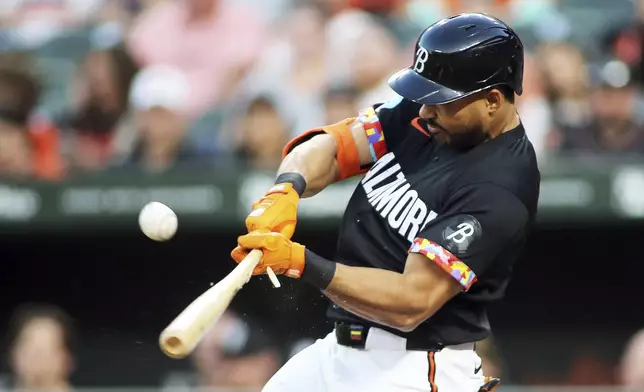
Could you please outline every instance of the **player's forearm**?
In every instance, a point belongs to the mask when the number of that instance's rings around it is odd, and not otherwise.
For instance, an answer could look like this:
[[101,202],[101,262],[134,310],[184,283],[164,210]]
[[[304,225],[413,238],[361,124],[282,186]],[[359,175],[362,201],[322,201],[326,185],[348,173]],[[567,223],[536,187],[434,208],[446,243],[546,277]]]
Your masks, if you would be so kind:
[[283,160],[278,171],[278,175],[284,173],[294,172],[302,175],[306,181],[306,189],[302,196],[303,198],[312,196],[320,192],[327,186],[335,181],[338,176],[338,171],[336,158],[337,148],[334,138],[330,135],[326,134],[320,134],[294,148]]
[[338,264],[332,281],[324,292],[334,303],[346,310],[366,319],[383,325],[402,330],[411,330],[416,324],[417,315],[425,310],[424,303],[413,297],[413,291],[406,287],[404,276],[400,273],[379,269],[372,268],[354,267]]
[[401,320],[396,319],[390,314],[377,314],[370,310],[369,308],[349,302],[341,295],[334,294],[324,290],[323,294],[335,304],[345,310],[363,319],[385,326],[396,329],[404,330],[406,328],[402,326]]
[[324,294],[340,307],[363,318],[377,323],[404,331],[413,329],[421,320],[427,309],[427,302],[418,295],[412,284],[406,281],[404,275],[394,272],[380,269],[345,266],[325,259],[306,249],[306,264],[302,278],[316,287],[321,288]]

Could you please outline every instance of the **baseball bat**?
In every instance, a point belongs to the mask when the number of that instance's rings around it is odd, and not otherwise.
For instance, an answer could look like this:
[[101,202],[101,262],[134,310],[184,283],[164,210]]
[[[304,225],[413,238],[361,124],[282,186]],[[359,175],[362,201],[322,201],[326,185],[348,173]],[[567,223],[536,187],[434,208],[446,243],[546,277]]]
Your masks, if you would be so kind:
[[[168,356],[175,359],[182,359],[189,355],[201,340],[206,332],[212,327],[226,310],[237,293],[251,278],[252,272],[261,259],[262,251],[258,249],[254,249],[224,278],[197,298],[180,313],[162,332],[159,339],[161,350]],[[269,266],[268,273],[269,277],[275,287],[280,287],[279,281]]]

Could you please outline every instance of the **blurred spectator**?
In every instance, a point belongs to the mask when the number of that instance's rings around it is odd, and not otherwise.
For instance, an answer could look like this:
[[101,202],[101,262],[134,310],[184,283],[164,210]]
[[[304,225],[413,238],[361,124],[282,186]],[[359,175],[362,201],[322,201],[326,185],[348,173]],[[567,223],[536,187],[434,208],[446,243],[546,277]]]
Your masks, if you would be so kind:
[[[431,21],[435,21],[446,15],[444,12],[444,5],[440,2],[428,2],[420,0],[388,0],[371,2],[367,0],[363,7],[378,16],[382,23],[396,39],[398,47],[403,48],[414,45],[419,35],[424,29],[428,27]],[[364,0],[357,0],[358,3],[364,3]]]
[[317,7],[324,11],[327,16],[332,17],[343,12],[353,8],[353,5],[351,4],[352,0],[313,0]]
[[0,176],[55,179],[61,175],[62,167],[59,154],[58,131],[33,113],[40,96],[40,86],[32,71],[27,68],[16,67],[15,63],[9,62],[0,66]]
[[501,19],[509,22],[508,15],[508,6],[513,0],[448,0],[450,7],[450,14],[465,12],[477,12],[489,14]]
[[228,3],[247,4],[252,7],[261,11],[262,15],[264,15],[269,23],[279,23],[279,19],[285,14],[287,14],[297,3],[301,3],[301,0],[273,0],[269,1],[263,0],[221,0]]
[[621,23],[617,26],[609,31],[606,37],[606,47],[603,48],[613,57],[627,64],[631,70],[634,80],[642,87],[644,83],[644,0],[635,0],[636,12],[634,20],[630,23],[625,24]]
[[290,128],[288,124],[283,118],[274,103],[273,100],[267,97],[262,96],[253,100],[249,105],[243,120],[240,144],[237,148],[237,154],[250,168],[258,170],[276,170],[281,162],[282,156],[282,151],[289,138],[290,132]]
[[128,125],[119,129],[115,142],[118,146],[117,150],[122,154],[121,159],[125,158],[126,163],[135,165],[147,171],[156,172],[162,172],[181,164],[194,162],[197,158],[193,150],[185,141],[185,137],[188,130],[188,120],[185,114],[187,101],[191,93],[189,81],[181,71],[171,67],[158,65],[146,68],[139,72],[133,81],[130,93],[130,101],[135,117],[134,128]]
[[246,97],[254,97],[270,94],[281,112],[286,116],[293,125],[293,132],[298,133],[320,125],[323,119],[322,95],[328,84],[328,63],[334,59],[327,58],[323,16],[318,9],[307,6],[300,6],[289,13],[280,24],[280,36],[265,47],[260,58],[244,82],[242,94]]
[[543,27],[551,29],[559,27],[560,17],[557,8],[559,0],[503,0],[497,1],[501,7],[505,7],[505,11],[511,21],[514,28],[533,26],[538,29]]
[[642,83],[642,53],[644,49],[644,26],[641,22],[634,25],[625,26],[620,26],[620,30],[611,34],[609,38],[609,46],[608,50],[611,55],[628,65],[634,73],[634,77],[637,78],[639,83]]
[[10,115],[7,112],[0,114],[3,118],[0,122],[0,175],[4,177],[29,178],[33,173],[33,147],[25,128],[14,121],[5,119]]
[[29,117],[37,99],[38,95],[37,86],[26,74],[4,70],[0,74],[0,173],[5,176],[31,177],[34,173],[34,147],[30,140],[27,126]]
[[644,330],[640,330],[629,341],[621,361],[620,372],[620,382],[624,387],[636,389],[644,389]]
[[200,386],[209,387],[262,387],[278,369],[280,365],[280,356],[277,350],[270,345],[269,338],[258,326],[245,322],[233,313],[227,311],[201,342],[195,352],[194,361],[201,378]]
[[163,2],[145,10],[136,20],[129,36],[129,47],[135,58],[142,65],[166,64],[182,70],[188,78],[191,93],[187,98],[187,104],[184,111],[192,116],[198,116],[233,93],[239,82],[259,55],[268,35],[261,13],[251,7],[219,0],[184,0]]
[[532,143],[538,158],[542,157],[557,144],[556,140],[552,140],[553,114],[549,103],[545,93],[543,78],[541,73],[534,58],[530,53],[526,53],[525,58],[523,88],[523,94],[517,97],[517,101],[518,111],[520,115],[528,136]]
[[69,378],[74,368],[74,363],[72,342],[73,336],[71,319],[63,310],[51,305],[39,304],[27,304],[20,307],[15,313],[11,321],[9,336],[10,346],[10,365],[13,375],[12,383],[13,389],[49,390],[68,391],[72,389]]
[[324,124],[333,124],[347,118],[356,117],[360,109],[358,106],[357,101],[358,95],[356,90],[350,87],[337,87],[327,91],[324,101],[325,115]]
[[585,58],[580,49],[571,44],[565,43],[551,43],[541,45],[536,49],[535,57],[539,62],[539,67],[543,74],[543,80],[546,87],[546,94],[553,108],[556,125],[579,127],[587,126],[590,116],[590,110],[588,98],[589,92],[589,74]]
[[637,113],[640,109],[640,94],[630,75],[628,67],[619,61],[610,61],[600,71],[600,84],[591,94],[592,121],[588,126],[564,128],[564,141],[562,146],[564,150],[590,154],[609,153],[623,153],[627,152],[638,153],[644,152],[644,129]]
[[364,40],[364,33],[366,29],[379,25],[374,16],[365,11],[351,7],[348,0],[334,0],[325,3],[326,9],[330,16],[325,27],[325,37],[328,61],[327,65],[329,78],[333,83],[342,84],[347,84],[351,82],[352,71],[347,66],[347,61],[355,48],[360,45],[368,46],[370,48],[376,46],[371,38]]
[[47,1],[37,0],[2,0],[0,4],[0,25],[11,30],[11,36],[16,45],[27,47],[35,47],[45,43],[70,29],[82,26],[99,11],[105,0],[51,0]]
[[[357,38],[357,42],[362,44],[357,44],[347,57],[347,68],[351,71],[350,82],[358,91],[357,105],[361,108],[365,108],[377,102],[382,102],[399,98],[397,94],[390,88],[387,82],[391,75],[398,70],[399,53],[395,41],[389,32],[381,26],[371,25],[363,30]],[[372,45],[364,44],[370,40],[377,44]],[[404,66],[409,66],[407,57]],[[379,59],[374,62],[370,59]]]
[[327,63],[329,80],[334,84],[350,84],[356,87],[359,92],[358,105],[362,107],[398,97],[388,86],[386,82],[393,72],[404,66],[409,66],[409,57],[401,56],[396,41],[388,30],[371,14],[363,10],[353,7],[353,2],[339,0],[336,4],[327,6],[333,13],[326,26],[327,56],[329,63]]
[[67,114],[62,121],[61,127],[68,133],[70,162],[71,168],[83,171],[100,169],[104,168],[112,157],[112,139],[115,131],[126,115],[128,110],[128,97],[132,81],[137,71],[136,65],[127,53],[121,48],[117,47],[90,53],[82,64],[74,86],[74,99],[72,112]]
[[584,352],[577,354],[575,358],[571,361],[570,367],[566,381],[561,384],[571,385],[598,386],[615,385],[613,380],[614,372],[610,365],[608,364],[603,355],[596,353],[591,349],[585,349]]
[[183,388],[192,388],[196,386],[205,389],[221,387],[236,388],[261,388],[278,369],[282,362],[280,353],[272,343],[269,335],[256,325],[243,319],[231,311],[227,311],[205,335],[197,347],[192,357],[197,371],[196,380],[192,376],[176,374],[167,379],[163,388],[171,392]]
[[[143,167],[162,171],[183,162],[194,162],[198,154],[219,159],[219,168],[232,161],[224,157],[233,154],[249,158],[249,167],[263,169],[275,166],[275,152],[263,149],[265,135],[280,135],[285,128],[289,134],[269,140],[286,140],[294,134],[353,115],[362,107],[397,97],[385,82],[393,72],[408,65],[418,33],[440,17],[459,12],[483,11],[509,21],[538,46],[526,55],[524,95],[518,98],[519,111],[539,158],[560,150],[595,153],[609,151],[641,152],[642,100],[640,92],[644,45],[644,0],[634,1],[638,12],[630,23],[621,23],[610,36],[605,51],[630,67],[632,83],[617,88],[607,81],[594,90],[591,77],[596,42],[583,47],[562,40],[574,38],[553,19],[575,20],[569,11],[579,6],[567,6],[555,0],[313,0],[305,2],[284,0],[269,3],[259,0],[10,0],[0,2],[1,37],[19,38],[24,45],[41,47],[34,56],[44,70],[42,99],[36,78],[19,67],[1,65],[0,79],[0,125],[0,173],[4,175],[56,179],[67,173],[101,170],[114,160],[143,163]],[[139,65],[172,67],[184,73],[188,86],[185,100],[157,102],[147,96],[128,106],[130,85]],[[76,95],[70,103],[53,102],[70,82]],[[54,122],[41,114],[71,105],[73,109]],[[95,48],[80,64],[76,80],[60,80],[70,73],[91,46]],[[29,108],[14,106],[20,95],[33,98]],[[272,129],[268,133],[255,131],[264,120]],[[115,46],[127,31],[126,50]],[[176,89],[176,82],[162,82],[163,88]],[[250,100],[252,108],[250,118],[243,118]],[[270,96],[272,105],[255,105]],[[266,35],[268,22],[275,23]]]

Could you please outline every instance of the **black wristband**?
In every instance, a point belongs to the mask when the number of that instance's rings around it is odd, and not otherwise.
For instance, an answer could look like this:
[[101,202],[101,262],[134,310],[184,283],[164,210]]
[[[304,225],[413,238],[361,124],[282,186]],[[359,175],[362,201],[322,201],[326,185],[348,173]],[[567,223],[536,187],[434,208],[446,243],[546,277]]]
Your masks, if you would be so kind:
[[335,274],[337,263],[326,259],[316,254],[308,249],[305,249],[305,264],[304,271],[301,277],[302,280],[321,290],[325,290],[331,282]]
[[278,176],[274,184],[286,183],[290,183],[293,185],[293,189],[297,192],[299,196],[302,196],[306,188],[306,181],[303,175],[299,173],[293,172],[289,172],[287,173],[283,173]]

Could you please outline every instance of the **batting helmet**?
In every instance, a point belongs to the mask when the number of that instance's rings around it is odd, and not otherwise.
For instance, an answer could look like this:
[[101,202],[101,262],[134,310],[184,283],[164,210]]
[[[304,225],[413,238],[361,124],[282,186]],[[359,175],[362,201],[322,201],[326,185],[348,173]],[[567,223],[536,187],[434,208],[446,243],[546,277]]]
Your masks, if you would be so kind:
[[473,13],[466,13],[440,20],[423,31],[416,43],[413,65],[396,73],[389,80],[390,87],[398,94],[412,101],[422,104],[434,105],[448,103],[491,87],[505,85],[512,89],[516,94],[521,95],[524,63],[523,45],[519,37],[510,27],[500,20],[483,14]]

